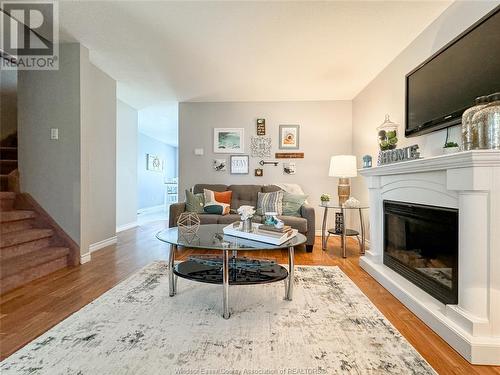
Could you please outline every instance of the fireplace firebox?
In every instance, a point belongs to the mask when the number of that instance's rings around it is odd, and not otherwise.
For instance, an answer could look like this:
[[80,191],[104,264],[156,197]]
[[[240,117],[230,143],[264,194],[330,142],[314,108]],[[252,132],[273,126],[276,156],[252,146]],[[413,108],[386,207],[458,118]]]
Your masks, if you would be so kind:
[[440,301],[446,304],[458,304],[458,210],[456,209],[384,200],[384,250],[383,263]]

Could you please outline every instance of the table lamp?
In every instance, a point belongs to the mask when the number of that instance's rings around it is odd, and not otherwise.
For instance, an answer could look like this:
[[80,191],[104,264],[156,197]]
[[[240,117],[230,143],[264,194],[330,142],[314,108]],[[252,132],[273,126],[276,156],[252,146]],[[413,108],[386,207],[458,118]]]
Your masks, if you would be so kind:
[[329,171],[329,176],[334,177],[339,177],[338,189],[339,205],[343,205],[350,196],[350,184],[349,177],[357,177],[356,156],[352,155],[337,155],[331,157]]

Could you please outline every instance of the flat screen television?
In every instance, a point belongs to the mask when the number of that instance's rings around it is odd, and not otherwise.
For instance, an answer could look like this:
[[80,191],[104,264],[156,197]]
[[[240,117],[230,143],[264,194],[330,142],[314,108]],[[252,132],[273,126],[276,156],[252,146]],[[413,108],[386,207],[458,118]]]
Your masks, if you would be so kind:
[[476,97],[487,95],[500,91],[500,6],[499,6],[412,71],[406,75],[406,103],[405,136],[414,136],[431,132],[461,123],[461,117],[464,111],[473,104]]

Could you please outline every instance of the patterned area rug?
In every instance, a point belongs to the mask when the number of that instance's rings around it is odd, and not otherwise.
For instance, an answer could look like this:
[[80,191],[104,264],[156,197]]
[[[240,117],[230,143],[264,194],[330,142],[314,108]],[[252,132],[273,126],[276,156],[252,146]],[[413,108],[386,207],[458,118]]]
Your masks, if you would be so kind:
[[0,366],[0,374],[75,374],[84,375],[107,374],[401,374],[436,374],[430,366],[338,267],[296,267],[296,282],[293,301],[284,301],[284,283],[250,286],[235,286],[230,288],[231,319],[222,319],[222,286],[197,283],[178,278],[178,295],[172,298],[168,296],[167,265],[163,262],[155,262],[112,289],[38,338],[2,362]]

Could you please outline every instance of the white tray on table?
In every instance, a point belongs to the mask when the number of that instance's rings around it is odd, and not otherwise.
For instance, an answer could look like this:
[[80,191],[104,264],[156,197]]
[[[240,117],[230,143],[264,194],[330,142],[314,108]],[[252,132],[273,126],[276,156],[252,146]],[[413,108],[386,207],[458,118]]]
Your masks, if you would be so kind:
[[252,232],[245,232],[241,230],[241,223],[239,227],[234,227],[233,223],[223,228],[223,233],[227,235],[248,239],[256,241],[268,243],[276,245],[280,245],[285,242],[293,238],[298,234],[298,230],[292,229],[291,233],[289,232],[281,236],[277,235],[269,235],[258,233],[258,228],[263,224],[252,223]]

